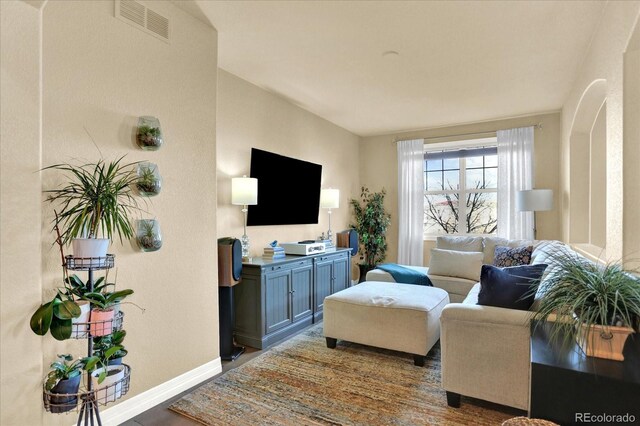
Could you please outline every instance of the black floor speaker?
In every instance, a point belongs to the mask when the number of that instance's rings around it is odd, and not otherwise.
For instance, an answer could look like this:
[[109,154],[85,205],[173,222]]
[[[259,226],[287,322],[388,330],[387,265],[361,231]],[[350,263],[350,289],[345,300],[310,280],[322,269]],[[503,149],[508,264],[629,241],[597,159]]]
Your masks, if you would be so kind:
[[234,360],[244,352],[245,348],[234,344],[233,332],[235,321],[234,296],[233,298],[234,287],[219,287],[219,315],[220,351],[221,360]]
[[218,241],[218,263],[219,307],[219,321],[220,355],[222,360],[234,360],[245,351],[245,347],[235,346],[233,332],[235,324],[234,286],[240,284],[242,267],[242,257],[241,244],[239,240],[234,238],[220,238]]

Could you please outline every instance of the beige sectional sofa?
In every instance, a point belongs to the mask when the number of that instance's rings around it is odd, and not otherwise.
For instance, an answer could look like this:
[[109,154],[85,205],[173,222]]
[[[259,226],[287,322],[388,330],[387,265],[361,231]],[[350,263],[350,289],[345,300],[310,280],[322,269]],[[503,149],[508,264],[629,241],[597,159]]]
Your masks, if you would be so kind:
[[[444,307],[440,316],[441,334],[442,385],[447,392],[448,403],[452,406],[459,406],[461,395],[472,397],[525,410],[529,408],[530,368],[530,320],[537,303],[528,311],[477,305],[480,288],[479,277],[481,271],[477,271],[478,279],[473,279],[430,274],[428,268],[410,267],[427,273],[434,285],[448,291],[452,303]],[[483,254],[482,263],[492,265],[495,246],[516,247],[526,245],[534,245],[531,264],[549,264],[551,252],[560,248],[570,250],[566,245],[557,241],[542,241],[508,240],[495,237],[438,237],[435,250],[448,250],[477,252],[480,247]],[[389,274],[375,270],[367,273],[367,280],[394,281]],[[468,266],[458,263],[453,273],[457,275],[469,275]],[[442,265],[438,265],[438,270],[443,270]]]

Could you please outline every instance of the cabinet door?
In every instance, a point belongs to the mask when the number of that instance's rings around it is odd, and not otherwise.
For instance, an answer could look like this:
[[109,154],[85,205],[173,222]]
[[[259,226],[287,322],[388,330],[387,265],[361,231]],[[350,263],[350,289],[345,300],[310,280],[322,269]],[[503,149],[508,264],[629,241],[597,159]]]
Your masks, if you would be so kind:
[[329,260],[321,260],[316,262],[314,274],[315,282],[314,307],[314,312],[321,312],[323,308],[324,298],[331,294],[332,268],[333,261]]
[[276,331],[286,326],[292,322],[290,306],[290,283],[291,275],[290,270],[269,272],[264,275],[265,279],[265,316],[266,334]]
[[345,256],[334,260],[333,265],[333,281],[332,294],[345,289],[349,286],[349,257]]
[[312,314],[313,300],[313,292],[312,267],[310,264],[303,267],[293,269],[291,273],[291,292],[292,314],[294,322],[300,319],[308,316]]

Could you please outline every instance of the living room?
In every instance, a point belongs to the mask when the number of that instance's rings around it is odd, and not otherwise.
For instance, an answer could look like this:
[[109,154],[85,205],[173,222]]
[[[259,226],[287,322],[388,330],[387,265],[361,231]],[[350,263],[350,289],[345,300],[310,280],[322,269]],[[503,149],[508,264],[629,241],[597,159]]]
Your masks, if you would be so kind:
[[[1,54],[2,230],[1,279],[2,405],[0,423],[8,425],[71,424],[76,417],[46,413],[42,401],[42,383],[56,354],[83,355],[85,341],[62,341],[34,335],[28,328],[31,315],[41,302],[50,300],[60,283],[60,257],[51,227],[55,213],[42,194],[64,181],[62,175],[40,169],[62,162],[112,160],[126,154],[126,161],[153,161],[163,176],[163,192],[149,202],[147,216],[158,218],[164,239],[162,249],[147,254],[115,238],[110,251],[116,255],[118,284],[136,291],[130,298],[145,312],[125,304],[128,356],[133,372],[127,397],[102,411],[104,424],[120,424],[222,372],[219,344],[217,238],[243,235],[243,214],[231,201],[231,178],[249,174],[252,147],[323,165],[323,186],[340,189],[340,207],[332,211],[331,226],[335,231],[348,229],[354,218],[348,200],[359,198],[361,186],[386,193],[385,206],[391,216],[386,262],[399,262],[399,233],[397,141],[423,139],[428,143],[443,143],[514,128],[534,127],[533,187],[553,190],[553,210],[536,213],[537,240],[561,240],[592,260],[636,259],[640,248],[640,172],[636,166],[640,157],[640,1],[579,2],[377,2],[373,3],[150,1],[138,2],[171,21],[168,35],[151,34],[115,16],[115,1],[15,1],[1,1]],[[328,215],[321,209],[316,225],[248,227],[252,256],[259,256],[267,243],[314,239],[328,228]],[[143,151],[135,145],[135,130],[140,116],[158,116],[166,141],[159,151]],[[605,129],[604,156],[588,143],[596,120]],[[416,26],[423,20],[442,36],[415,44]],[[431,69],[418,53],[422,42],[438,60]],[[423,240],[423,265],[428,267],[434,238]],[[345,64],[330,74],[321,62],[325,59]],[[367,63],[354,60],[358,49],[371,54]],[[462,403],[461,412],[476,413],[475,405]],[[248,78],[252,69],[266,80]],[[630,260],[624,266],[634,269],[639,264]],[[314,61],[301,53],[316,52]],[[291,71],[277,78],[284,66]],[[513,64],[515,51],[522,63]],[[418,86],[425,78],[429,89]]]

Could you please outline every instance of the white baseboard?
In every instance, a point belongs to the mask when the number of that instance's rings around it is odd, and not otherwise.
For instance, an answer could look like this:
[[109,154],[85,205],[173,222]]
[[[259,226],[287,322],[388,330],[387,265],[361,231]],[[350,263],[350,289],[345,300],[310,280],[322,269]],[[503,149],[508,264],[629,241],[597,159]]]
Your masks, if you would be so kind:
[[104,426],[117,426],[159,404],[218,374],[222,372],[221,358],[216,359],[139,394],[101,412],[100,417]]

